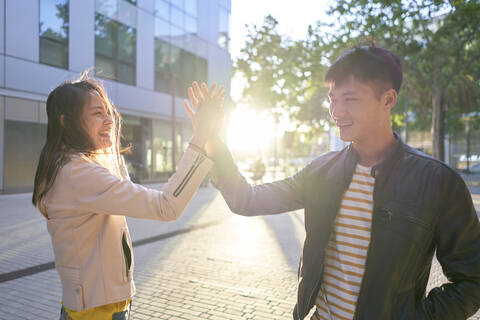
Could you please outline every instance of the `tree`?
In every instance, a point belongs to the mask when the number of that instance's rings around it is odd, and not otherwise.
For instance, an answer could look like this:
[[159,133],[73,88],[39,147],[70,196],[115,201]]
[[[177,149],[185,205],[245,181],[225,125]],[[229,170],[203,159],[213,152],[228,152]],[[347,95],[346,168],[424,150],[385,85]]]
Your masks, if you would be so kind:
[[[478,101],[477,93],[480,86],[478,82],[480,71],[478,64],[480,56],[480,2],[476,0],[459,0],[455,1],[437,0],[395,0],[391,1],[379,0],[339,0],[330,10],[330,14],[338,16],[339,26],[335,31],[332,52],[336,52],[354,40],[364,37],[371,37],[400,56],[403,62],[405,83],[404,94],[408,95],[411,104],[421,108],[424,117],[430,117],[433,136],[433,156],[439,159],[444,160],[444,141],[446,120],[463,108],[465,103],[470,104]],[[479,108],[477,103],[473,108]]]
[[328,120],[328,111],[322,106],[323,98],[327,94],[319,92],[326,89],[321,86],[326,68],[322,63],[321,45],[310,27],[308,39],[295,41],[281,36],[276,29],[278,22],[270,14],[264,18],[264,24],[259,27],[255,25],[249,28],[245,45],[241,52],[241,56],[235,63],[234,73],[244,78],[245,82],[242,93],[242,102],[261,110],[267,110],[275,115],[285,114],[298,124],[307,124],[313,129],[321,130]]

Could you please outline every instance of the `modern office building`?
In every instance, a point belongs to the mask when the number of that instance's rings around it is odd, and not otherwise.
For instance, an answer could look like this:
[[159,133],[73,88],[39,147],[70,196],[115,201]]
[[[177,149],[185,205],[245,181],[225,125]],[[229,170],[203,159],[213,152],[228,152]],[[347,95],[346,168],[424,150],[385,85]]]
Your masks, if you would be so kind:
[[33,178],[40,151],[45,141],[47,120],[45,104],[48,93],[63,81],[78,78],[83,71],[89,69],[102,79],[111,98],[124,118],[124,144],[133,144],[133,152],[125,156],[132,178],[141,183],[166,181],[192,133],[190,124],[182,104],[188,85],[194,80],[222,83],[229,87],[232,65],[229,50],[229,20],[231,9],[231,0],[0,0],[0,193],[27,192],[33,190]]

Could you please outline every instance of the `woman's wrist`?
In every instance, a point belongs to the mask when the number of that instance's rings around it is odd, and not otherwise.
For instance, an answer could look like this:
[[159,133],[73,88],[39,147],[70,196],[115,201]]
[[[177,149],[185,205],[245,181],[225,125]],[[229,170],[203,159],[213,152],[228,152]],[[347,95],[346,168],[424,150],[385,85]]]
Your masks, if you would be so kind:
[[204,149],[207,138],[203,136],[198,134],[194,134],[192,138],[191,138],[189,143],[194,145],[202,149]]

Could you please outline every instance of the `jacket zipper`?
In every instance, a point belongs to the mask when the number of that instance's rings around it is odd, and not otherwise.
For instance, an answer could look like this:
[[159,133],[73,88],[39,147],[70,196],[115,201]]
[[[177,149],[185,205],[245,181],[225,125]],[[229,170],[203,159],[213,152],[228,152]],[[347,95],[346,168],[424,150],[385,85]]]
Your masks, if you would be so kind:
[[418,225],[427,229],[430,229],[430,226],[426,223],[417,218],[410,216],[397,214],[388,208],[381,208],[383,212],[385,212],[388,218],[389,223],[390,222],[392,221],[392,217],[394,218],[403,219]]

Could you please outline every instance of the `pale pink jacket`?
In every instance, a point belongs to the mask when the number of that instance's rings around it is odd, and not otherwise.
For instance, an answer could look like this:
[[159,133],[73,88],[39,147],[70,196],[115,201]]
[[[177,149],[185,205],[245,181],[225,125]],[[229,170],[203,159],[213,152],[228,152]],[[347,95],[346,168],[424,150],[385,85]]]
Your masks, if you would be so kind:
[[88,161],[80,156],[73,156],[71,160],[60,169],[53,185],[44,199],[47,215],[47,227],[51,236],[55,258],[55,265],[61,279],[63,292],[62,299],[66,308],[81,311],[98,306],[129,299],[136,293],[132,277],[133,271],[133,261],[132,246],[125,216],[166,221],[175,220],[180,216],[212,166],[212,162],[201,154],[188,147],[179,163],[176,171],[160,191],[149,189],[126,180],[119,179],[102,166]]

